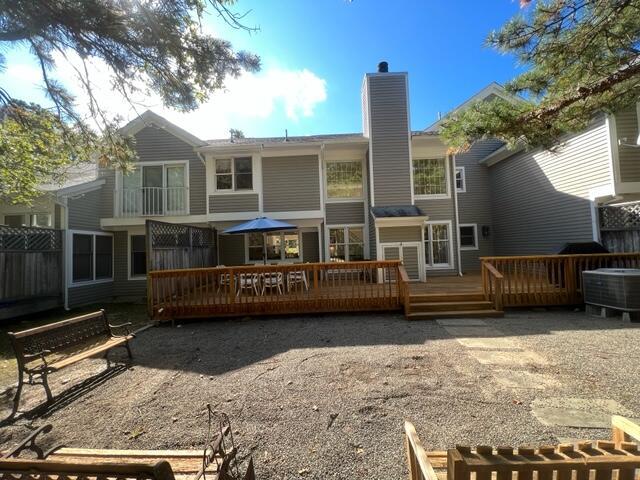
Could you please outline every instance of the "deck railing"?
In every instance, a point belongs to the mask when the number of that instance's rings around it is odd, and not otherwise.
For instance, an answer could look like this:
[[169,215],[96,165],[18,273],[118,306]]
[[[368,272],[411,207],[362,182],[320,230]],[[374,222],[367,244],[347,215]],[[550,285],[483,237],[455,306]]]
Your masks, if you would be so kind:
[[[502,288],[502,302],[504,306],[545,306],[578,304],[582,302],[582,271],[600,268],[640,268],[640,253],[614,253],[608,254],[517,256],[482,257],[482,279],[485,296],[494,302],[499,295],[499,283]],[[496,272],[503,277],[498,283]]]
[[429,460],[426,452],[421,442],[413,425],[409,422],[405,420],[404,429],[404,437],[405,449],[409,473],[409,480],[438,480],[436,473]]
[[503,297],[504,289],[503,283],[504,279],[503,275],[488,261],[483,261],[481,272],[484,293],[487,301],[491,301],[495,310],[498,311],[503,311],[504,305]]
[[359,262],[264,265],[151,271],[148,275],[148,309],[151,317],[158,320],[168,320],[180,318],[276,314],[389,310],[400,310],[408,287],[401,274],[401,266],[399,261],[365,261]]

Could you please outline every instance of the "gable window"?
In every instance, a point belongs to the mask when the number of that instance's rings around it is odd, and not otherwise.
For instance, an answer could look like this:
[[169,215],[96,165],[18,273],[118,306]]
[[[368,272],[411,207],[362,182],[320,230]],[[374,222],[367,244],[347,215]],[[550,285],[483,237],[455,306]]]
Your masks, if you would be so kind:
[[[298,231],[286,231],[284,232],[268,232],[266,235],[266,244],[267,260],[276,261],[293,260],[300,259],[300,241]],[[260,233],[251,233],[247,234],[248,254],[248,260],[252,262],[263,261],[264,241],[265,234]]]
[[433,269],[448,268],[452,266],[451,257],[450,222],[434,222],[426,225],[424,230],[425,250],[425,256],[427,268]]
[[364,236],[362,227],[338,227],[329,229],[329,257],[331,262],[360,261],[364,259]]
[[326,165],[327,195],[327,199],[358,199],[363,197],[362,161],[328,161]]
[[476,224],[460,224],[459,228],[460,240],[460,244],[461,250],[474,250],[478,249],[477,226]]
[[238,157],[231,159],[216,159],[215,164],[215,186],[217,191],[228,191],[249,190],[253,190],[252,157]]
[[466,192],[466,185],[465,168],[463,167],[456,167],[456,174],[455,178],[456,188],[457,192],[463,193]]
[[145,235],[130,235],[130,270],[129,274],[130,278],[141,278],[146,276],[147,270],[146,245],[146,239]]
[[428,159],[413,159],[413,172],[414,194],[417,196],[427,196],[448,197],[449,193],[447,177],[447,163],[445,158],[432,158]]
[[72,238],[72,269],[72,283],[89,282],[100,280],[113,280],[113,239],[111,235],[88,233],[73,233]]

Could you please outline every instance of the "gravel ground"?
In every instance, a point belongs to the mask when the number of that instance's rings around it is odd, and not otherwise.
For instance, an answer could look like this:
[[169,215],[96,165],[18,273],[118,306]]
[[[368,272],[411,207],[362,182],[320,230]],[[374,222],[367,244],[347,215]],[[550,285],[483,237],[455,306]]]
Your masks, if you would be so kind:
[[[458,444],[536,444],[557,442],[559,437],[608,438],[608,430],[544,426],[531,414],[531,404],[536,398],[569,397],[613,399],[640,417],[640,367],[640,325],[621,323],[620,319],[594,319],[577,312],[559,311],[539,312],[521,311],[485,321],[518,345],[547,359],[548,365],[516,368],[552,376],[559,384],[544,390],[506,388],[497,382],[491,368],[481,364],[443,328],[434,322],[406,322],[399,314],[260,319],[188,323],[178,328],[162,327],[145,331],[133,342],[133,368],[113,369],[105,376],[103,360],[89,360],[51,377],[53,389],[60,399],[48,410],[27,414],[0,430],[0,443],[5,447],[16,442],[35,426],[50,422],[55,426],[47,443],[79,447],[112,448],[200,448],[206,432],[205,403],[229,413],[243,455],[252,453],[259,478],[405,478],[406,470],[402,439],[403,419],[413,421],[427,449],[440,449]],[[45,398],[41,387],[26,387],[25,408],[32,408]],[[3,409],[9,405],[9,391],[0,400]],[[93,381],[82,381],[93,374]]]

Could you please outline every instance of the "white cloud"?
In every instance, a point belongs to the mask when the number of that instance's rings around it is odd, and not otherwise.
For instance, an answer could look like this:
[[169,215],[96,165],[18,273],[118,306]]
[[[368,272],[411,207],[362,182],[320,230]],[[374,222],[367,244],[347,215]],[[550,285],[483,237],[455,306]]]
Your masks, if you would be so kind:
[[[142,104],[134,108],[117,92],[112,89],[106,65],[98,61],[91,61],[89,68],[93,91],[100,105],[110,113],[120,115],[128,121],[147,108],[149,108],[202,139],[227,137],[229,128],[243,128],[243,120],[267,119],[282,111],[292,122],[313,115],[315,107],[327,99],[326,81],[307,69],[289,70],[278,68],[269,68],[256,74],[247,73],[238,78],[228,78],[224,91],[217,92],[194,112],[182,113],[164,108],[157,95],[146,96],[138,95],[133,100]],[[86,95],[80,84],[73,66],[60,56],[56,59],[57,67],[55,75],[76,96],[79,110],[83,113],[89,113]],[[16,79],[33,78],[34,68],[28,65],[14,67],[5,73]],[[252,135],[250,131],[245,131],[246,135]]]

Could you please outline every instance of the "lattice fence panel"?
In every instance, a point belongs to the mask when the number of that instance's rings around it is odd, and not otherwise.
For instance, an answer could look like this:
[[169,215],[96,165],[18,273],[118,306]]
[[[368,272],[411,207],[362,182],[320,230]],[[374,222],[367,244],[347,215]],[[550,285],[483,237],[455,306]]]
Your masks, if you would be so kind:
[[213,250],[214,246],[214,231],[209,228],[198,227],[147,220],[146,228],[147,232],[148,264],[151,270],[159,270],[193,268],[212,266],[214,262]]
[[62,231],[50,229],[30,227],[18,227],[0,226],[0,252],[19,251],[62,251]]
[[599,214],[601,230],[640,230],[640,202],[635,203],[615,206],[604,206],[599,208]]

